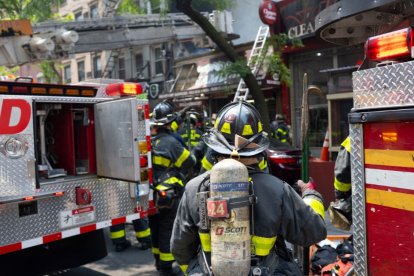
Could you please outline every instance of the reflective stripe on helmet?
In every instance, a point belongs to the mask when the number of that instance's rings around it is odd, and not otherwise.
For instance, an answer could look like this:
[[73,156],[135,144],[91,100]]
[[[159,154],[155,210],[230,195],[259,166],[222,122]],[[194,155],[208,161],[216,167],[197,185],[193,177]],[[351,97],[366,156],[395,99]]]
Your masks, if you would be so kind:
[[251,125],[245,125],[243,129],[242,136],[247,135],[252,135],[254,134],[252,129]]
[[231,128],[230,123],[227,122],[223,123],[221,130],[219,131],[223,133],[231,134]]

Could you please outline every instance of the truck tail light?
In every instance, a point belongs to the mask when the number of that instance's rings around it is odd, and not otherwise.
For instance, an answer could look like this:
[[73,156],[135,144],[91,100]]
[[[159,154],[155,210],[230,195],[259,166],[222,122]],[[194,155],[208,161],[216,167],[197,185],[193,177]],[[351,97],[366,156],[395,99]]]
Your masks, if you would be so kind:
[[147,156],[140,156],[140,166],[141,168],[149,166],[148,165],[148,160]]
[[408,58],[412,56],[411,51],[413,44],[413,32],[411,28],[407,28],[384,34],[369,38],[365,46],[365,52],[366,56],[369,60],[376,61],[382,61],[386,60],[395,59]]
[[142,94],[143,88],[142,90],[142,85],[138,83],[115,83],[113,84],[108,84],[106,88],[106,92],[108,96],[128,96]]

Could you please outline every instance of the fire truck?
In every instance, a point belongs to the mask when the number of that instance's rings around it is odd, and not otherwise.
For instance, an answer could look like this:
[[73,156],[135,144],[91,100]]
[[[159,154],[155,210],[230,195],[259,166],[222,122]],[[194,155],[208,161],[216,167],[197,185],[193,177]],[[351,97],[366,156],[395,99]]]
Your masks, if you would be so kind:
[[103,232],[103,228],[145,217],[152,210],[149,190],[152,177],[148,102],[137,97],[142,91],[141,84],[110,80],[111,83],[101,81],[83,85],[62,85],[15,81],[0,81],[0,265],[0,275],[10,275],[29,270],[32,274],[78,266],[101,258],[107,255]]
[[412,275],[414,256],[414,144],[413,136],[414,132],[414,61],[406,61],[413,58],[414,33],[411,27],[369,38],[366,44],[366,59],[379,62],[377,67],[358,71],[353,73],[353,89],[354,107],[349,115],[351,146],[353,225],[356,275]]

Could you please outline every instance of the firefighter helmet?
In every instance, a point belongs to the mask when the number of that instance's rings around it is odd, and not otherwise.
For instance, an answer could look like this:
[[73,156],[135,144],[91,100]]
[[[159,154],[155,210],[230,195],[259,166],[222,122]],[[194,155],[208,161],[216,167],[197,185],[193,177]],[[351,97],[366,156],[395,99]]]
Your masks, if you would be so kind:
[[[269,144],[267,136],[263,131],[260,115],[254,106],[244,101],[233,102],[223,107],[218,114],[214,127],[207,133],[203,137],[204,142],[217,153],[225,155],[252,156],[256,155],[266,150]],[[247,140],[236,146],[236,135],[240,136]]]
[[163,102],[157,104],[154,108],[152,114],[152,119],[151,123],[154,125],[165,125],[170,123],[174,121],[177,117],[175,113],[174,112],[172,104],[168,103],[167,101],[163,101]]

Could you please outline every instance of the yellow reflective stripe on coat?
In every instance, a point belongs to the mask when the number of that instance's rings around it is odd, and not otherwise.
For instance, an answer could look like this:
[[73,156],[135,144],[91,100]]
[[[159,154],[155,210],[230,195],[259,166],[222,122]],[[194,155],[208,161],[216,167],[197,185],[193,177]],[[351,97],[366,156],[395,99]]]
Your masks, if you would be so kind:
[[175,163],[174,165],[179,168],[180,168],[185,160],[190,156],[190,152],[186,149],[184,149],[182,153],[178,159]]
[[199,232],[200,241],[201,241],[202,248],[204,251],[205,252],[211,252],[211,238],[210,233],[203,233]]
[[209,160],[205,157],[204,156],[201,162],[203,168],[208,171],[212,169],[213,165],[213,164],[209,162]]
[[306,197],[303,199],[305,203],[309,206],[318,214],[323,218],[324,218],[325,211],[324,213],[324,207],[322,203],[318,200],[313,198],[306,198]]
[[163,261],[174,261],[174,257],[173,257],[172,253],[165,253],[161,252],[159,253],[160,257],[160,260]]
[[336,190],[343,192],[347,192],[351,190],[351,183],[346,183],[339,181],[335,176],[334,181],[334,186]]
[[352,151],[351,150],[350,136],[349,138],[349,136],[342,142],[341,146],[343,146],[347,151],[348,152]]
[[118,239],[124,237],[125,237],[125,231],[124,229],[122,230],[117,231],[113,232],[110,232],[110,238],[113,239]]
[[171,124],[171,130],[172,128],[173,132],[176,132],[177,131],[179,127],[177,122],[175,121],[174,120]]
[[157,248],[153,247],[152,249],[152,253],[155,255],[159,255],[160,253],[159,248]]
[[138,238],[142,238],[149,237],[151,233],[150,228],[147,229],[143,231],[137,231],[136,233],[136,237]]
[[277,128],[277,132],[283,134],[281,135],[286,135],[287,133],[287,131],[282,130],[284,129],[279,128],[278,130]]
[[153,156],[153,163],[154,165],[158,165],[166,167],[169,167],[171,163],[171,161],[167,158],[160,156]]
[[180,268],[185,275],[187,275],[186,270],[187,272],[188,265],[179,265]]
[[252,245],[252,249],[254,249],[254,253],[259,256],[268,256],[271,250],[274,246],[276,241],[276,237],[267,238],[265,237],[253,236],[251,237]]
[[267,163],[265,159],[263,157],[262,161],[258,164],[260,170],[265,170],[267,167]]

